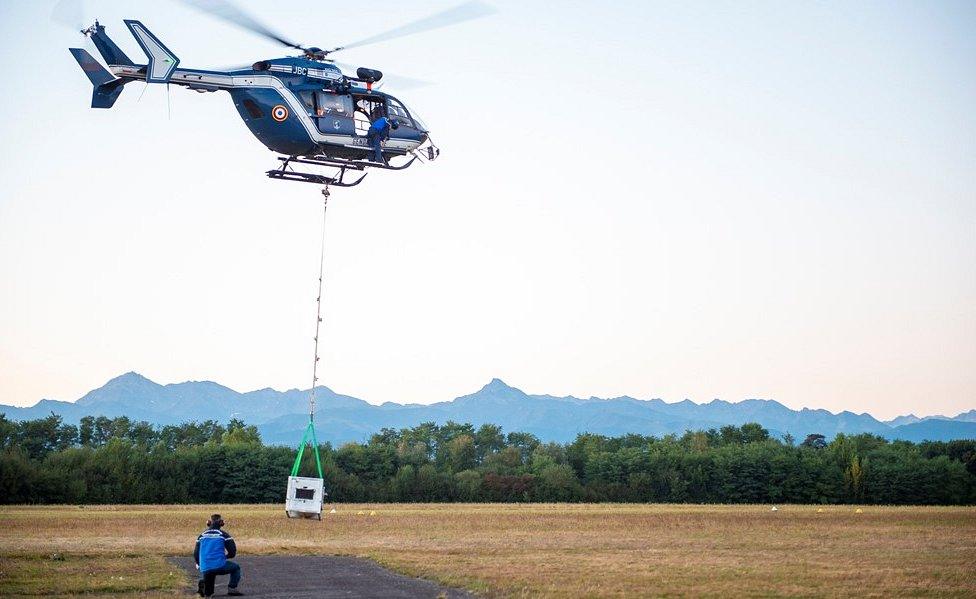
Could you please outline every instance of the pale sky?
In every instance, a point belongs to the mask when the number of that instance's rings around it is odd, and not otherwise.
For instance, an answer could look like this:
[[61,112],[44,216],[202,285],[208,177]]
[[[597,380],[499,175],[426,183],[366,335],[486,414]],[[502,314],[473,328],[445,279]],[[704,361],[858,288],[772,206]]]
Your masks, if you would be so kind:
[[[428,88],[393,93],[424,117],[443,153],[435,164],[371,176],[357,189],[335,190],[329,211],[321,382],[367,401],[434,402],[472,392],[495,376],[530,393],[681,400],[772,398],[794,408],[866,411],[884,419],[907,412],[953,414],[976,407],[976,18],[973,2],[494,2],[499,14],[450,29],[349,51],[342,60],[437,83]],[[247,131],[226,93],[199,94],[178,88],[165,87],[130,84],[112,110],[89,110],[91,86],[65,48],[84,43],[80,35],[49,20],[53,3],[0,0],[0,37],[6,80],[0,100],[0,404],[30,405],[42,398],[71,400],[130,369],[162,383],[210,379],[237,389],[309,387],[321,202],[316,186],[265,179],[276,158]],[[88,2],[84,8],[135,61],[144,57],[120,20],[140,18],[189,68],[241,64],[288,54],[271,43],[174,2]],[[309,45],[335,46],[451,6],[451,1],[342,3],[242,2],[244,7],[276,29]]]

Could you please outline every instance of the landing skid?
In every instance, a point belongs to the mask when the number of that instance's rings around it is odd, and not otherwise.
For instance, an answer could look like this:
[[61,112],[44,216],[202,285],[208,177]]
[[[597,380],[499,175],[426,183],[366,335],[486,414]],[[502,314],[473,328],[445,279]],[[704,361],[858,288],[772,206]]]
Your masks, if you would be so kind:
[[[386,170],[403,170],[409,167],[418,159],[415,155],[403,165],[395,166],[375,162],[313,157],[285,157],[279,156],[278,160],[282,163],[278,169],[270,170],[265,173],[269,178],[343,187],[352,187],[360,184],[367,174],[365,169],[370,168]],[[294,169],[295,164],[322,167],[333,171],[329,174],[325,174],[299,171]],[[363,174],[352,180],[347,180],[347,176],[356,177],[359,173]]]

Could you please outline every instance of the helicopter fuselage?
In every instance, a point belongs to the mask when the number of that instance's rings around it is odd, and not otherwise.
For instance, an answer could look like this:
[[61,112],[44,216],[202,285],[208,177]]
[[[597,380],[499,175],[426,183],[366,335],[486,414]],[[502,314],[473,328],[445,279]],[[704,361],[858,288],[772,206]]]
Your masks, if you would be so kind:
[[356,77],[346,76],[335,64],[306,57],[288,57],[259,61],[248,68],[225,71],[179,68],[180,60],[138,20],[124,20],[126,25],[149,58],[148,64],[136,64],[110,39],[99,22],[82,32],[92,40],[108,66],[108,72],[83,49],[74,48],[71,52],[93,84],[92,108],[111,108],[126,84],[135,81],[180,85],[199,92],[228,91],[245,125],[270,150],[292,157],[302,156],[354,161],[368,158],[370,141],[367,132],[372,122],[384,115],[398,124],[381,143],[384,159],[409,153],[423,145],[429,137],[426,127],[395,97],[372,89],[372,83],[382,78],[382,72],[359,68]]
[[[296,57],[259,61],[252,70],[218,71],[176,68],[168,82],[200,92],[228,91],[245,124],[258,140],[273,151],[292,156],[324,155],[349,159],[365,159],[368,149],[367,131],[370,122],[379,116],[388,116],[399,125],[382,144],[384,154],[403,155],[421,146],[428,139],[428,132],[421,122],[396,98],[347,79],[338,68],[330,64]],[[112,74],[123,79],[146,79],[147,65],[108,65]]]

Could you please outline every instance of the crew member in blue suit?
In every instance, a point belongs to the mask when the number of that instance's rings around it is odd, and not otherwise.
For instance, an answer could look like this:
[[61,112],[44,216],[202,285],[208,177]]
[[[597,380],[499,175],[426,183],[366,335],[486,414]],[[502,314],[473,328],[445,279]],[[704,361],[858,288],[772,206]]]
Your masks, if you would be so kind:
[[367,133],[367,138],[368,142],[372,148],[372,161],[385,164],[382,154],[382,142],[390,138],[390,129],[398,129],[398,123],[385,116],[381,116],[372,122]]
[[221,530],[225,523],[219,514],[213,514],[207,522],[207,529],[198,537],[194,551],[194,559],[201,573],[201,578],[198,585],[198,592],[201,596],[210,597],[214,592],[214,580],[217,575],[229,574],[228,595],[239,596],[243,594],[236,589],[241,579],[241,569],[239,565],[228,558],[236,557],[236,544],[230,534],[225,531]]

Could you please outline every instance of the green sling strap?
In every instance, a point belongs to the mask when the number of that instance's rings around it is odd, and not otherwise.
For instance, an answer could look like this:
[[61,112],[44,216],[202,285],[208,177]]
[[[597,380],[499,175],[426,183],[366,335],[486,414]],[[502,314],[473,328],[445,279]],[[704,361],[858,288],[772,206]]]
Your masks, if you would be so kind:
[[308,425],[302,438],[294,464],[291,472],[291,476],[298,476],[299,470],[306,445],[310,444],[313,450],[314,454],[319,478],[324,478],[320,458],[319,450],[315,434],[314,423],[310,417]]

